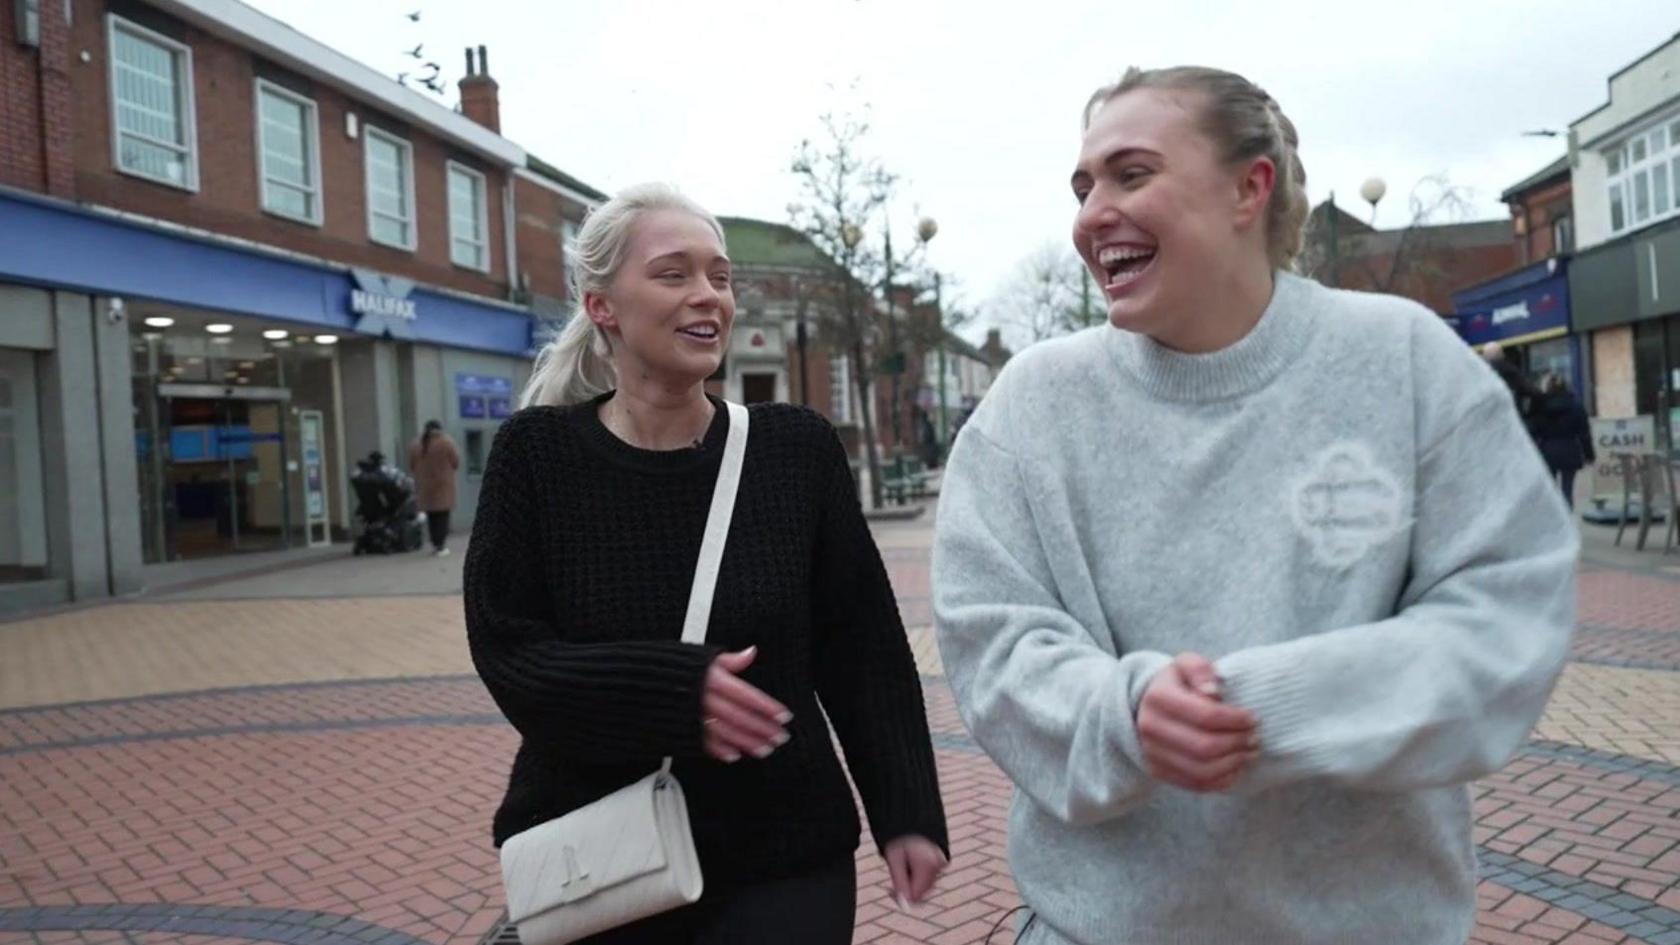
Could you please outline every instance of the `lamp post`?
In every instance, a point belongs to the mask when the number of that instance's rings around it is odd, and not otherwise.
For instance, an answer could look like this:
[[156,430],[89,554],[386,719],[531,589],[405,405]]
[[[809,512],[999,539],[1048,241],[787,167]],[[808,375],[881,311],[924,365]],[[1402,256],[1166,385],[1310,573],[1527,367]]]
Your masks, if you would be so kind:
[[[937,357],[937,385],[938,421],[936,427],[936,459],[942,464],[948,435],[945,333],[942,304],[942,275],[935,269],[934,274],[934,307],[935,311],[934,340]],[[938,224],[932,217],[924,217],[918,224],[917,231],[918,239],[924,249],[938,233]]]
[[1381,177],[1372,177],[1364,181],[1360,189],[1360,195],[1371,207],[1371,225],[1375,227],[1378,204],[1386,194],[1386,183]]

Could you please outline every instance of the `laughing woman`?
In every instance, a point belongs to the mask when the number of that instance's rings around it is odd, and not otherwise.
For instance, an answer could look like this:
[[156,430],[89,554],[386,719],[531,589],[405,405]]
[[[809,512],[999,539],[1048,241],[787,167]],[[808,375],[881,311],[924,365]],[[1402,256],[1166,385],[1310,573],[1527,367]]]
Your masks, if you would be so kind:
[[1565,660],[1572,624],[1577,536],[1503,385],[1433,313],[1400,298],[1331,290],[1290,273],[1308,206],[1294,128],[1273,99],[1242,77],[1212,69],[1180,68],[1131,73],[1091,98],[1071,187],[1078,204],[1072,241],[1107,295],[1109,324],[1031,348],[1010,362],[960,436],[943,484],[932,580],[942,657],[966,724],[1018,787],[1010,822],[1011,865],[1031,915],[1023,942],[1146,945],[1462,945],[1474,923],[1476,870],[1468,782],[1502,766],[1528,735]]
[[671,755],[686,798],[706,890],[699,903],[587,939],[597,945],[749,945],[797,941],[805,945],[850,945],[854,919],[858,815],[823,714],[833,723],[899,898],[922,900],[946,863],[946,831],[919,680],[881,558],[861,512],[846,456],[834,430],[816,412],[781,404],[754,405],[735,509],[724,550],[704,646],[680,642],[689,593],[729,427],[729,412],[702,388],[726,352],[736,306],[722,230],[710,214],[666,187],[644,186],[626,191],[589,215],[575,247],[581,309],[541,356],[519,412],[499,433],[489,460],[465,566],[465,603],[471,656],[491,695],[522,736],[505,799],[494,819],[495,843],[643,779]]

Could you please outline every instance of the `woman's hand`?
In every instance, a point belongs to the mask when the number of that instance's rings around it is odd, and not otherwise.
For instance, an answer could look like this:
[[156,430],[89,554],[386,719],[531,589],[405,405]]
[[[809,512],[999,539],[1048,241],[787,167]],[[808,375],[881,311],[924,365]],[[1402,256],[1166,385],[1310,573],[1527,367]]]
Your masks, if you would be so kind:
[[756,658],[756,646],[745,650],[718,656],[708,669],[702,700],[703,741],[706,752],[718,760],[732,764],[748,754],[763,760],[790,738],[785,727],[793,718],[787,708],[739,677]]
[[1158,779],[1193,792],[1207,793],[1227,790],[1235,784],[1247,766],[1258,754],[1257,719],[1248,711],[1222,704],[1219,681],[1211,663],[1199,655],[1186,652],[1156,674],[1148,686],[1137,713],[1137,732],[1151,774]]
[[895,898],[901,908],[922,902],[948,864],[948,860],[937,844],[919,835],[910,835],[895,839],[885,846],[884,855],[890,874]]

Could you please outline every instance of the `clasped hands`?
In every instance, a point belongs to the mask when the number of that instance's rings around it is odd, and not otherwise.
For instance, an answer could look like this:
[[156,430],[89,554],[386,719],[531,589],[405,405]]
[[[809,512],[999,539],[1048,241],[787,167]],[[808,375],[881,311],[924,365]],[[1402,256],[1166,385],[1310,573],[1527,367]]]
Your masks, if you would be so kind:
[[1221,682],[1210,661],[1195,653],[1181,654],[1152,678],[1136,712],[1136,729],[1149,772],[1154,778],[1195,793],[1224,792],[1234,786],[1259,752],[1258,720],[1247,710],[1223,704]]

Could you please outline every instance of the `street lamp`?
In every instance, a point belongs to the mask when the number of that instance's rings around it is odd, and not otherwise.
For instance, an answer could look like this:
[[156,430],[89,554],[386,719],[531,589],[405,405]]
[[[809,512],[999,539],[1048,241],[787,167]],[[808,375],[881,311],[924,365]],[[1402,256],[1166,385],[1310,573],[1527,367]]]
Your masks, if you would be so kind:
[[[935,347],[937,358],[937,384],[938,422],[936,428],[936,457],[942,466],[948,439],[948,417],[945,336],[942,305],[942,276],[935,268],[934,273]],[[927,245],[938,233],[938,224],[932,217],[924,217],[918,222],[917,235],[924,251]]]
[[1375,226],[1378,205],[1386,193],[1386,183],[1381,177],[1372,177],[1364,181],[1360,189],[1360,196],[1371,205],[1371,225]]

